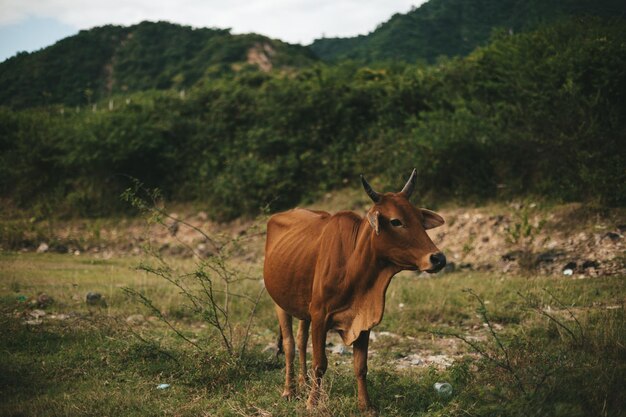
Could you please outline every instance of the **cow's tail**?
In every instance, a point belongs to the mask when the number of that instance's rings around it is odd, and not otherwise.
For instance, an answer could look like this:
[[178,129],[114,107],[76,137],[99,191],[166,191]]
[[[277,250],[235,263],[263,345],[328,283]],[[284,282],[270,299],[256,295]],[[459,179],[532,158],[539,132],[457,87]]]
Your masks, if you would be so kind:
[[277,345],[276,356],[277,358],[280,354],[284,354],[283,343],[282,331],[280,327],[280,325],[278,330]]

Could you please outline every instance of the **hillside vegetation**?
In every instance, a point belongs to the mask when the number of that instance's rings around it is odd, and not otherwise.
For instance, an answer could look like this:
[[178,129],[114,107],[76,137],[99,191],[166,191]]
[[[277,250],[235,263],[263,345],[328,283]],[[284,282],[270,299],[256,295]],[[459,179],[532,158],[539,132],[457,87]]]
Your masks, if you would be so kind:
[[0,104],[20,108],[51,104],[86,105],[117,93],[134,92],[152,89],[188,88],[204,77],[213,78],[244,65],[260,63],[256,56],[265,64],[262,69],[294,67],[310,64],[316,60],[312,52],[306,48],[298,45],[291,45],[256,34],[232,35],[228,30],[203,28],[195,29],[165,22],[143,22],[137,25],[125,27],[111,25],[83,31],[40,51],[19,54],[0,65]]
[[558,201],[594,201],[618,206],[626,201],[623,142],[626,132],[626,26],[623,20],[608,21],[587,19],[564,22],[531,33],[495,38],[492,43],[462,59],[453,59],[435,66],[399,64],[392,67],[361,67],[348,63],[335,66],[319,65],[290,74],[245,69],[198,85],[183,96],[173,91],[154,91],[114,97],[110,111],[105,101],[97,108],[66,109],[57,106],[16,112],[6,108],[0,110],[0,193],[19,206],[46,212],[104,215],[120,208],[119,194],[129,185],[131,176],[151,187],[159,187],[169,199],[201,201],[211,207],[210,216],[222,220],[258,213],[260,208],[282,209],[357,180],[360,172],[376,177],[374,185],[386,190],[401,185],[414,166],[419,170],[418,195],[422,203],[437,204],[446,201],[472,202],[537,194]]
[[431,0],[405,14],[396,14],[367,35],[348,38],[324,38],[316,40],[309,46],[321,59],[332,61],[351,59],[365,63],[380,61],[433,62],[439,57],[465,56],[479,46],[485,46],[495,30],[513,33],[532,30],[543,24],[551,23],[568,16],[581,16],[590,15],[604,17],[626,16],[626,3],[618,0],[601,0],[597,1],[581,0],[498,0]]

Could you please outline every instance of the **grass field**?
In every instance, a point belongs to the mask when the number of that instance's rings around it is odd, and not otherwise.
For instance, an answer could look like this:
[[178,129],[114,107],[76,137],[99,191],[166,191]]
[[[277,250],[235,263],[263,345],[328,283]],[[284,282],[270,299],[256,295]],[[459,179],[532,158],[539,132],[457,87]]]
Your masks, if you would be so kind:
[[[226,354],[213,327],[184,307],[185,297],[167,281],[137,269],[139,257],[104,260],[88,256],[4,252],[0,254],[0,414],[4,416],[96,415],[101,416],[136,415],[307,415],[304,398],[289,402],[281,399],[284,360],[263,349],[275,340],[277,328],[272,303],[264,293],[255,312],[247,353],[240,359]],[[590,416],[626,416],[626,325],[624,311],[626,280],[621,276],[590,278],[505,276],[493,273],[463,272],[426,277],[404,272],[393,280],[389,289],[384,321],[376,328],[370,345],[369,388],[381,415]],[[327,397],[314,415],[358,415],[350,354],[329,353],[329,368],[324,381]],[[201,347],[200,351],[177,336],[147,308],[123,291],[126,286],[146,294],[185,337]],[[438,380],[451,383],[454,391],[450,397],[441,397],[432,387]],[[107,305],[89,306],[84,302],[87,291],[102,293]],[[42,309],[30,302],[42,292],[53,298],[53,303]],[[260,280],[243,283],[239,291],[254,294],[261,288]],[[191,260],[168,260],[182,271],[195,268]],[[232,308],[236,330],[245,327],[241,317]],[[261,279],[258,264],[252,264],[252,273]],[[171,384],[167,389],[156,389],[162,383]],[[335,335],[328,340],[336,345],[339,340]]]

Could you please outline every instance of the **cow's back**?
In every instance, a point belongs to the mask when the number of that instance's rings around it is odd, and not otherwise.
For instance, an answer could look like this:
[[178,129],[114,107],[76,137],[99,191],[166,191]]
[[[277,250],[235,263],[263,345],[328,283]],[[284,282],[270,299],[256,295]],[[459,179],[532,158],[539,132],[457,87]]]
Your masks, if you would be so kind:
[[264,275],[265,286],[269,294],[279,306],[292,315],[302,319],[308,318],[308,308],[311,298],[311,292],[321,234],[330,217],[329,213],[321,211],[314,211],[303,209],[294,209],[272,216],[268,222],[265,252]]

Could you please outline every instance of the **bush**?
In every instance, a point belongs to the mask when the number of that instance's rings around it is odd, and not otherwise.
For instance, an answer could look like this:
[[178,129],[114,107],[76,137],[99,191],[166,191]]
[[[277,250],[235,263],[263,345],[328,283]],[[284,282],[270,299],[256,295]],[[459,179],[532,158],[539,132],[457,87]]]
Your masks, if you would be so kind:
[[384,188],[396,187],[414,167],[419,171],[418,195],[431,205],[452,199],[470,202],[537,195],[556,201],[593,201],[616,206],[626,203],[626,158],[620,145],[626,135],[626,73],[625,27],[623,21],[569,20],[528,34],[501,37],[463,59],[446,60],[434,66],[399,64],[386,67],[361,68],[349,61],[333,66],[316,65],[292,73],[276,72],[265,74],[249,68],[199,82],[184,98],[174,91],[152,91],[114,98],[114,110],[103,110],[107,103],[99,103],[98,110],[63,111],[54,107],[16,112],[0,108],[0,193],[26,208],[38,201],[81,215],[104,215],[122,209],[117,195],[129,185],[128,177],[138,178],[149,187],[159,187],[168,199],[201,201],[210,206],[211,217],[222,220],[254,215],[269,204],[273,211],[287,208],[326,191],[357,182],[359,172],[379,179]]

